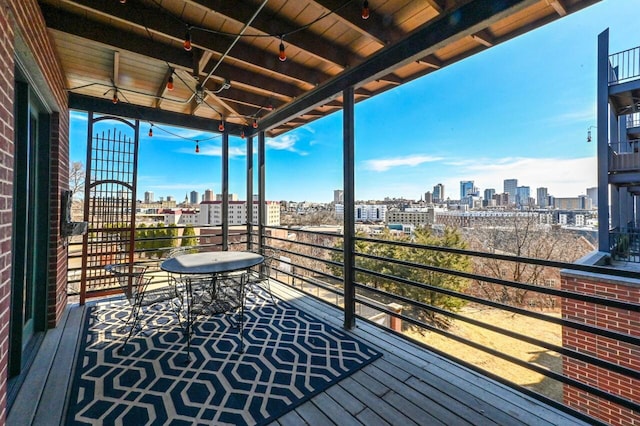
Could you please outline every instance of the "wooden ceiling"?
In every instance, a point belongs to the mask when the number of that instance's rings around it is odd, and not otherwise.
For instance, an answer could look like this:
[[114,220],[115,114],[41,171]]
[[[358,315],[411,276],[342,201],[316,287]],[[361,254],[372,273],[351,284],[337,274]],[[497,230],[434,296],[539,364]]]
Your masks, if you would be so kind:
[[[363,0],[39,0],[40,5],[64,70],[72,108],[114,113],[156,122],[215,130],[222,118],[232,133],[266,131],[271,136],[278,135],[342,108],[342,90],[355,86],[355,98],[358,102],[424,75],[599,1],[589,0],[369,0],[369,19],[363,19]],[[281,41],[285,48],[286,61],[279,60],[279,48]],[[188,32],[193,49],[186,51],[183,44]],[[167,90],[167,82],[171,77],[175,89]],[[115,106],[111,101],[116,92],[119,102]],[[202,87],[202,96],[198,96],[198,84]]]

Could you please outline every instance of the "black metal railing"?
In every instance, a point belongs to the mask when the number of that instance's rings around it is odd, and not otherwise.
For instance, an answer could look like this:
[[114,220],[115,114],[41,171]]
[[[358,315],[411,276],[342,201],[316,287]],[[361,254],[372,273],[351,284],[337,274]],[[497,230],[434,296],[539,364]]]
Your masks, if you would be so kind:
[[[594,348],[581,348],[567,345],[562,336],[577,332],[588,335],[590,339],[609,339],[640,350],[640,336],[636,331],[605,328],[586,318],[569,316],[563,307],[575,304],[590,306],[593,310],[611,309],[621,314],[640,316],[640,303],[564,289],[561,285],[561,271],[617,280],[635,280],[639,272],[602,267],[435,246],[427,246],[406,242],[357,237],[356,244],[373,244],[384,254],[383,246],[398,247],[412,251],[430,253],[430,259],[447,255],[472,260],[471,264],[498,262],[510,265],[507,269],[537,268],[536,279],[528,281],[480,273],[474,268],[461,270],[438,263],[426,263],[356,250],[356,314],[360,319],[380,324],[380,316],[386,317],[385,326],[392,331],[456,361],[565,410],[563,391],[574,389],[635,412],[640,412],[640,405],[637,400],[609,392],[587,380],[562,370],[572,361],[602,369],[632,380],[640,380],[640,371],[636,368],[609,360],[597,354]],[[344,289],[341,280],[342,235],[320,235],[303,229],[287,230],[287,237],[267,237],[267,249],[279,251],[281,260],[275,264],[273,279],[300,289],[313,297],[343,309]],[[459,288],[442,285],[446,277],[453,277],[467,284]],[[305,252],[308,248],[316,250],[312,255]],[[310,237],[316,237],[317,242],[309,242]]]
[[609,80],[609,84],[621,83],[639,78],[640,76],[640,46],[627,50],[609,55],[610,71]]
[[610,238],[610,252],[613,259],[615,260],[634,263],[640,263],[640,228],[617,228],[609,232]]
[[640,171],[640,139],[634,139],[622,142],[609,143],[609,168],[610,172],[621,172]]

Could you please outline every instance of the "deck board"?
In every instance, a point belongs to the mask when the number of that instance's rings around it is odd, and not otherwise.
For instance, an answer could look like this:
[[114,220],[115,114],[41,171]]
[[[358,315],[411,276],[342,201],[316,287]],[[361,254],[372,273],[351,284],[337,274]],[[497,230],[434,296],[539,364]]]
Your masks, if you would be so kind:
[[[373,348],[383,352],[383,356],[274,421],[271,425],[354,425],[451,425],[528,425],[587,424],[567,414],[466,368],[452,361],[364,321],[358,321],[355,329],[348,332]],[[83,307],[71,307],[59,328],[48,332],[43,343],[43,359],[36,361],[24,385],[17,397],[7,419],[7,425],[49,424],[64,424],[63,420],[66,397],[70,384],[72,366],[78,342],[78,334],[84,313]],[[271,288],[276,296],[336,327],[342,327],[343,315],[340,310],[329,306],[290,287],[272,283]],[[39,401],[34,408],[33,400]]]

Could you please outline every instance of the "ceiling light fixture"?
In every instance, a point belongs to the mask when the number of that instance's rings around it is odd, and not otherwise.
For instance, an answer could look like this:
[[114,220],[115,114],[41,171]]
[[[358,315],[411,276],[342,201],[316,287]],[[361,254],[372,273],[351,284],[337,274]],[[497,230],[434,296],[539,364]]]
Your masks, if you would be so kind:
[[113,104],[117,104],[119,101],[117,93],[117,89],[114,89],[114,94],[112,100]]
[[195,96],[195,103],[200,104],[204,101],[205,93],[203,86],[199,83],[196,85]]
[[183,45],[185,50],[186,51],[191,51],[192,49],[192,45],[190,29],[188,26],[186,31],[185,38]]
[[225,130],[224,120],[221,116],[221,120],[219,124],[218,129],[221,133],[222,132]]
[[254,118],[253,121],[252,125],[254,129],[255,128],[258,128],[258,123],[257,119]]
[[369,7],[369,2],[366,0],[364,0],[362,8],[362,13],[361,17],[365,20],[369,18],[370,14]]
[[167,90],[172,91],[174,90],[174,82],[173,75],[170,75],[167,81],[167,82],[166,86]]
[[283,43],[283,39],[284,38],[280,37],[279,52],[279,60],[283,62],[286,61],[287,57],[285,51],[285,47]]

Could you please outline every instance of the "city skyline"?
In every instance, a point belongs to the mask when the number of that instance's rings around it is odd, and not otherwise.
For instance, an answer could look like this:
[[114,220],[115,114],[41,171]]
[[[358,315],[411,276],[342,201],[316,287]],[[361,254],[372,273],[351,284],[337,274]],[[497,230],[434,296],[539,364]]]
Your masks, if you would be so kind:
[[[356,200],[394,198],[420,199],[438,183],[444,184],[445,198],[456,192],[460,181],[473,180],[481,192],[490,187],[501,193],[503,179],[513,178],[532,188],[545,187],[556,197],[577,197],[596,185],[596,142],[587,143],[587,129],[595,123],[596,46],[598,34],[610,26],[611,53],[631,48],[626,31],[637,15],[638,2],[605,0],[600,3],[409,83],[357,104],[355,112],[355,146]],[[320,202],[331,202],[335,188],[342,188],[342,112],[336,113],[275,138],[267,138],[266,163],[266,199]],[[197,188],[209,188],[221,193],[220,158],[220,135],[154,124],[154,136],[148,138],[145,122],[141,123],[138,192],[153,191],[157,198],[173,196],[178,200]],[[229,192],[246,198],[246,140],[230,136]],[[85,162],[86,116],[74,111],[71,118],[71,160]],[[195,152],[196,139],[199,143],[199,153]]]

